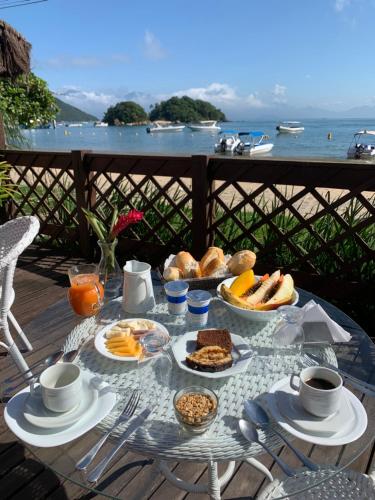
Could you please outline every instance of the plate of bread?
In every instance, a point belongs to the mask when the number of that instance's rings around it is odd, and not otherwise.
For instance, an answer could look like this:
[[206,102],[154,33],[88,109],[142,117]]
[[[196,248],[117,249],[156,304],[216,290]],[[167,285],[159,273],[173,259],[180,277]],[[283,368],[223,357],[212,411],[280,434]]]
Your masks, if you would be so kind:
[[258,276],[254,275],[253,271],[249,270],[236,277],[229,278],[221,282],[217,287],[217,295],[231,311],[244,318],[255,321],[268,321],[274,318],[276,315],[277,308],[283,305],[297,305],[300,296],[294,287],[294,280],[290,274],[283,274],[278,270],[270,275]]
[[206,329],[204,330],[187,332],[172,345],[172,350],[177,363],[181,369],[202,377],[211,378],[221,378],[231,376],[245,371],[253,355],[253,351],[242,337],[231,333],[225,329]]
[[128,319],[117,321],[108,325],[96,334],[94,344],[97,351],[102,355],[113,360],[131,362],[138,361],[140,355],[142,350],[139,340],[140,337],[154,330],[160,330],[169,336],[168,330],[161,324],[155,321],[139,318]]
[[201,285],[205,282],[211,282],[216,279],[215,287],[220,279],[239,275],[245,271],[253,268],[256,261],[256,257],[255,253],[249,250],[242,250],[232,255],[225,255],[222,249],[218,247],[209,247],[201,259],[197,261],[188,251],[182,251],[175,255],[170,255],[164,265],[163,277],[165,281],[185,280],[191,283],[196,282]]

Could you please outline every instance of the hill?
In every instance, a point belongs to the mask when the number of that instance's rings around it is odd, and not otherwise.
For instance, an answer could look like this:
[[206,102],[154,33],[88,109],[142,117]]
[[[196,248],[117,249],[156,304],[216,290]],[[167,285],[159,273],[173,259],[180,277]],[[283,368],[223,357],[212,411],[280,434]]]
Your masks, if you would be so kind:
[[179,97],[174,96],[166,101],[155,104],[150,113],[150,121],[163,120],[185,122],[194,122],[202,120],[209,120],[226,121],[226,118],[223,112],[208,102],[199,99],[195,100],[187,96]]
[[59,109],[59,111],[56,117],[56,121],[78,122],[87,121],[94,121],[98,120],[98,118],[79,109],[71,105],[66,103],[55,97],[56,104]]

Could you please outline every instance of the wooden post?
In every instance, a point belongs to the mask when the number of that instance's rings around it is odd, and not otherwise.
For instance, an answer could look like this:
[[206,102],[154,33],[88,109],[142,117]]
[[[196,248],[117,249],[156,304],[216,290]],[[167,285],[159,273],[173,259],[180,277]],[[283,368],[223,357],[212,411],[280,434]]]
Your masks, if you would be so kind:
[[207,225],[208,221],[208,180],[207,171],[208,157],[201,155],[194,155],[192,158],[192,168],[193,172],[192,177],[192,253],[196,259],[200,259],[205,252],[208,246],[208,229]]
[[81,208],[89,208],[88,203],[88,181],[89,177],[84,164],[84,160],[85,154],[89,151],[75,150],[72,153],[72,162],[74,173],[74,179],[76,196],[77,210],[77,215],[79,227],[79,238],[80,248],[84,257],[89,258],[93,255],[92,246],[90,240],[90,234],[89,225],[85,216]]

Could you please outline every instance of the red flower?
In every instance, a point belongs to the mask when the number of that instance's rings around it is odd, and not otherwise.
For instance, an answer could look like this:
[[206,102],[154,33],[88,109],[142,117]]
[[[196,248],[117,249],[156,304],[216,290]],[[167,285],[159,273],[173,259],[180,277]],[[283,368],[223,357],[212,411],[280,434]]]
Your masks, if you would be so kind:
[[126,215],[119,215],[118,219],[111,233],[111,238],[115,238],[125,229],[131,224],[134,224],[142,220],[144,213],[135,209],[131,209]]

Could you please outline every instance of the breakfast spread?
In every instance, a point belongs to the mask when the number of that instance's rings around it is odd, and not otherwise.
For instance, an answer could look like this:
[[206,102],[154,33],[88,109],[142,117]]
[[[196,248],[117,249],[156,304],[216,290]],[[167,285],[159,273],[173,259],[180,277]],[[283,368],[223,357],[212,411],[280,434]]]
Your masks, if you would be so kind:
[[129,357],[139,357],[142,351],[141,346],[137,340],[138,336],[155,328],[155,324],[151,321],[143,319],[138,319],[136,320],[121,320],[111,327],[105,334],[105,348],[111,353],[118,356]]
[[235,280],[230,287],[223,284],[220,289],[223,299],[233,305],[244,309],[262,311],[267,311],[276,309],[280,306],[292,303],[294,291],[294,282],[292,276],[289,274],[282,275],[279,270],[270,275],[266,274],[256,282],[254,275],[246,271]]
[[175,407],[184,423],[195,426],[196,425],[200,426],[206,418],[216,410],[217,406],[216,401],[212,397],[207,394],[199,393],[186,393],[179,397],[175,404]]
[[166,281],[172,281],[181,279],[204,278],[210,277],[213,278],[222,277],[228,274],[240,275],[243,272],[252,269],[256,261],[256,257],[255,253],[249,250],[242,250],[236,253],[231,257],[226,257],[222,249],[218,247],[208,247],[208,249],[200,261],[195,260],[193,256],[188,252],[182,251],[172,258],[164,270],[163,276]]
[[231,353],[232,347],[233,347],[229,331],[227,330],[212,329],[210,330],[203,330],[198,332],[196,343],[198,349],[186,357],[186,365],[194,370],[206,372],[215,372],[222,371],[232,366],[233,360]]

